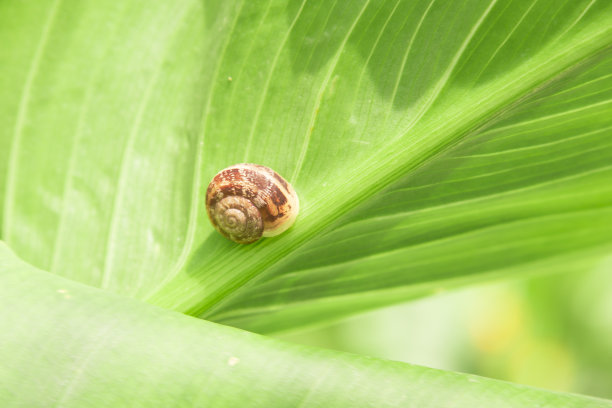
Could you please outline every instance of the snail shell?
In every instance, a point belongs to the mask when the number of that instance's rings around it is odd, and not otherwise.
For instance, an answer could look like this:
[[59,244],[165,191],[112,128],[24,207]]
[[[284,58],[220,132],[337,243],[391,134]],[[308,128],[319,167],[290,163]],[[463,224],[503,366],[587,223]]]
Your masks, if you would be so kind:
[[260,165],[243,163],[235,165],[221,170],[213,179],[207,188],[206,197],[206,209],[212,224],[222,235],[238,243],[245,244],[254,242],[263,236],[268,237],[277,235],[288,229],[293,223],[299,211],[299,201],[297,195],[291,185],[272,169]]

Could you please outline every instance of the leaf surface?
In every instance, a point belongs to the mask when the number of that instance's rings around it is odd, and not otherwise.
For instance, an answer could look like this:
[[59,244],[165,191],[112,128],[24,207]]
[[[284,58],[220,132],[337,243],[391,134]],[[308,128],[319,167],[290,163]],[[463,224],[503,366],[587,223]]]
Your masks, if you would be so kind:
[[0,324],[0,397],[3,407],[99,407],[118,406],[145,407],[224,406],[275,407],[435,407],[444,406],[465,407],[482,406],[506,408],[530,406],[603,408],[612,406],[611,402],[574,395],[555,393],[478,377],[290,344],[190,317],[77,283],[34,268],[17,257],[0,241],[0,308],[3,312]]

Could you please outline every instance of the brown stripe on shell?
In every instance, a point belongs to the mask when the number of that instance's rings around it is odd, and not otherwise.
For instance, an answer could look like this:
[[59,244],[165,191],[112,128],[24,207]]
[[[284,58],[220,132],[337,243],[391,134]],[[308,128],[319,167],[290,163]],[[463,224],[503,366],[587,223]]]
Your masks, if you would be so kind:
[[[274,235],[287,228],[295,218],[299,205],[297,197],[292,187],[279,175],[271,169],[264,166],[246,163],[236,165],[223,170],[215,176],[206,191],[206,206],[209,217],[213,220],[211,212],[218,202],[226,197],[233,196],[240,196],[247,199],[259,209],[264,225],[264,236]],[[286,220],[290,220],[289,224],[283,226]]]
[[288,184],[278,173],[274,172],[273,176],[284,188],[287,192],[289,190],[289,186]]

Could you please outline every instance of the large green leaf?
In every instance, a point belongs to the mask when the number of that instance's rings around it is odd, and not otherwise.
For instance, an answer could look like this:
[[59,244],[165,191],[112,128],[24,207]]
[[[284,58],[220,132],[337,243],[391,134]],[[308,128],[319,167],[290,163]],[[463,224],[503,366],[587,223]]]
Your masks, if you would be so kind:
[[[410,2],[406,1],[302,2],[173,2],[52,0],[40,2],[3,2],[0,6],[0,90],[2,221],[2,237],[21,256],[37,266],[69,278],[177,310],[259,330],[287,328],[401,300],[451,284],[522,273],[589,266],[610,251],[610,157],[610,47],[612,43],[612,5],[602,1],[524,1]],[[204,213],[202,193],[210,177],[221,168],[243,160],[269,165],[291,180],[300,195],[303,210],[294,228],[279,237],[244,247],[228,242],[213,231]]]
[[0,399],[3,407],[175,407],[198,406],[231,407],[438,407],[442,406],[467,407],[481,406],[506,408],[531,406],[554,407],[612,407],[612,402],[573,395],[548,392],[464,374],[452,373],[399,363],[289,344],[175,313],[80,284],[33,268],[17,258],[0,241],[0,308],[3,314],[0,327]]

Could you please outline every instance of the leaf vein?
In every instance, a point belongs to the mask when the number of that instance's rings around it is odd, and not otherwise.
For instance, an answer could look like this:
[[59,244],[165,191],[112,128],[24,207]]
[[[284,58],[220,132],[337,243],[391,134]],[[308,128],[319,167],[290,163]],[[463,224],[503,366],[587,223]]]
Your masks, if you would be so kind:
[[310,142],[311,137],[319,110],[322,102],[323,96],[333,73],[345,48],[346,44],[348,40],[369,4],[371,0],[367,0],[349,29],[333,59],[318,93],[316,101],[314,105],[309,123],[306,132],[304,140],[291,181],[295,183],[300,174],[303,164]]
[[6,242],[10,242],[10,233],[12,222],[13,212],[13,208],[15,197],[18,160],[19,150],[23,136],[26,119],[28,112],[28,107],[33,91],[33,84],[40,68],[42,57],[51,33],[62,0],[55,0],[51,7],[49,14],[43,28],[41,38],[38,43],[30,68],[28,72],[19,104],[14,133],[14,139],[10,149],[8,162],[6,187],[4,200],[5,202],[3,214],[2,233],[2,237]]

